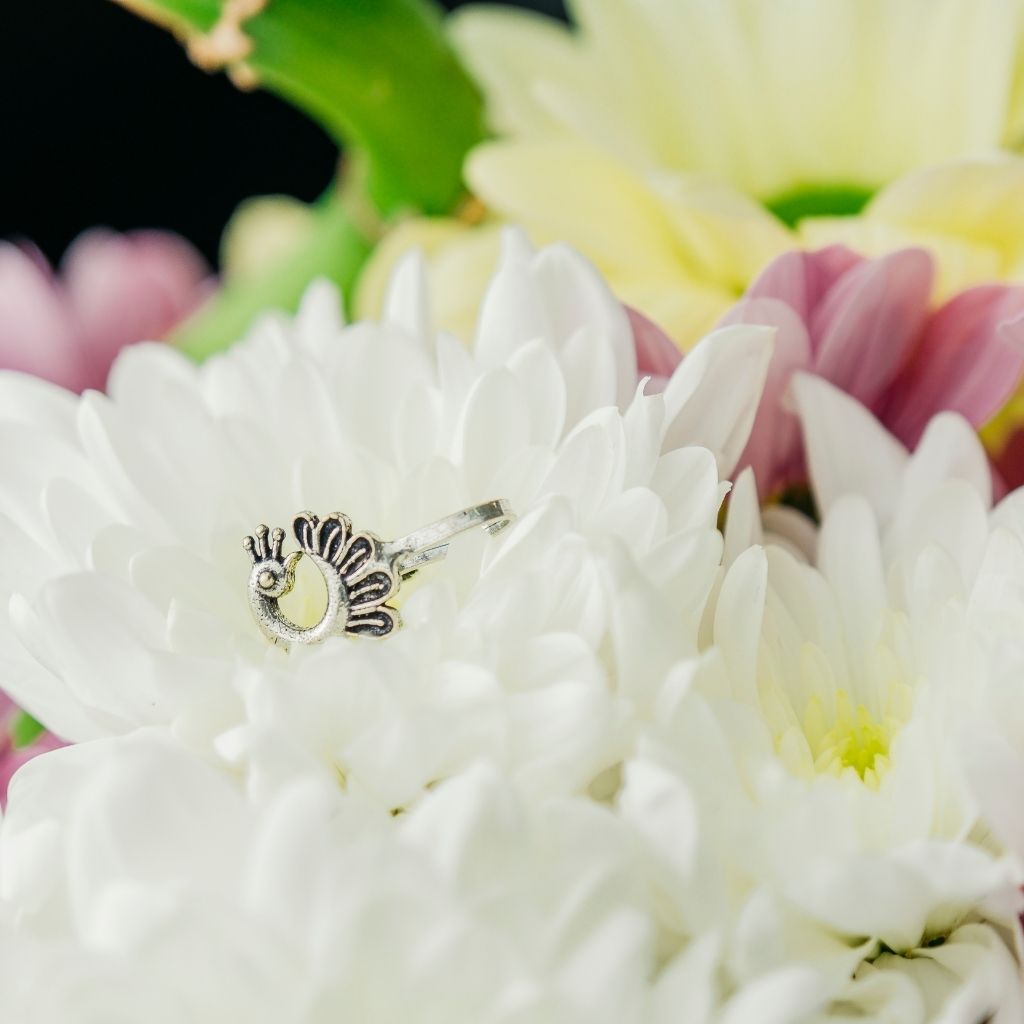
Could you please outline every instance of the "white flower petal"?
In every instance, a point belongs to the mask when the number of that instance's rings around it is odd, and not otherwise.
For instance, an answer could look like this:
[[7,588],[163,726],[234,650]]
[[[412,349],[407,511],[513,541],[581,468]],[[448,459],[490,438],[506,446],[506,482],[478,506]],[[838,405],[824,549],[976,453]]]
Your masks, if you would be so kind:
[[670,380],[664,393],[667,425],[664,446],[669,449],[696,442],[715,453],[721,477],[729,477],[737,462],[751,430],[770,361],[774,329],[759,326],[739,325],[717,330],[702,341],[682,362]]
[[[843,494],[858,493],[865,496],[883,521],[887,521],[896,506],[901,478],[908,459],[905,449],[885,431],[865,408],[823,379],[804,374],[796,374],[791,386],[795,406],[802,425],[812,484],[820,511],[825,514]],[[849,448],[852,437],[857,439],[857,450],[854,457]]]

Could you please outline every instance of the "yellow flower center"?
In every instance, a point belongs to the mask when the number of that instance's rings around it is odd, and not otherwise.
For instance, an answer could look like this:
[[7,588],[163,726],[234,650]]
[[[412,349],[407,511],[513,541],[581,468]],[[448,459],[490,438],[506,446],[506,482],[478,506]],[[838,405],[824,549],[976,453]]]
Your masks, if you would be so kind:
[[901,725],[899,718],[886,716],[879,722],[862,703],[855,706],[846,691],[839,691],[836,696],[834,721],[825,729],[823,709],[817,698],[811,698],[803,724],[811,747],[815,772],[840,775],[851,768],[868,786],[876,787],[889,763],[889,752],[891,741]]

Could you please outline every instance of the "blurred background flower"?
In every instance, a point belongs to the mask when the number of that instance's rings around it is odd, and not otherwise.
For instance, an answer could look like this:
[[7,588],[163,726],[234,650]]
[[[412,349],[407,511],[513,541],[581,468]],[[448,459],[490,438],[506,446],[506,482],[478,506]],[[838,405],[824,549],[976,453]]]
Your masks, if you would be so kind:
[[214,287],[206,261],[187,241],[166,232],[140,231],[122,235],[99,228],[84,232],[67,251],[56,274],[39,251],[30,246],[0,243],[0,367],[33,374],[73,390],[102,389],[115,356],[125,345],[142,340],[159,340],[197,308]]
[[935,261],[925,249],[907,249],[869,260],[839,245],[811,253],[791,252],[773,261],[721,321],[723,325],[740,323],[772,325],[777,329],[772,365],[753,432],[739,467],[753,467],[762,497],[777,495],[786,487],[807,485],[803,442],[788,394],[793,375],[803,372],[823,377],[872,411],[897,440],[913,450],[931,419],[945,410],[960,413],[975,429],[989,423],[1016,389],[1024,366],[1024,286],[984,285],[963,291],[933,310],[932,301],[935,279]]
[[474,5],[455,16],[455,37],[462,55],[486,89],[492,124],[501,135],[531,140],[570,139],[586,143],[632,167],[703,173],[757,199],[787,223],[807,216],[855,213],[878,188],[919,167],[1020,141],[1024,125],[1024,95],[1017,73],[1024,7],[1016,0],[839,0],[827,5],[756,0],[627,0],[613,5],[601,0],[570,0],[574,30],[527,13]]
[[[753,468],[761,499],[783,498],[790,489],[807,490],[807,470],[802,438],[790,395],[791,382],[799,372],[822,377],[870,409],[899,442],[914,449],[932,417],[947,411],[960,413],[975,429],[990,426],[1019,385],[1024,367],[1024,286],[982,285],[962,292],[934,308],[935,262],[926,249],[903,249],[882,257],[865,258],[840,245],[812,252],[791,251],[771,262],[718,324],[760,324],[776,328],[772,361],[752,432],[737,469]],[[660,389],[683,357],[663,330],[628,306],[640,374],[652,378],[647,391]],[[1024,483],[1017,436],[996,467],[1004,473],[1000,485],[1014,487]]]
[[[942,298],[977,283],[1024,275],[1024,161],[1005,152],[1019,145],[1024,127],[1020,64],[1023,6],[1019,1],[901,0],[780,5],[763,0],[604,2],[572,0],[572,28],[525,12],[472,4],[454,18],[453,33],[459,52],[484,88],[490,122],[499,139],[474,148],[466,165],[466,181],[487,210],[482,231],[493,221],[518,221],[540,242],[565,238],[596,262],[624,299],[663,326],[685,348],[710,326],[772,257],[798,244],[819,247],[839,240],[866,254],[880,254],[913,244],[926,245],[938,260],[937,295]],[[461,291],[450,327],[461,333],[472,316],[473,285],[448,270],[461,263],[468,227],[448,219],[441,228],[412,220],[396,228],[402,242],[380,249],[375,259],[387,262],[408,245],[422,245],[436,253],[436,284]],[[364,310],[378,308],[384,270],[371,266],[360,292]]]
[[[241,336],[254,313],[265,307],[294,308],[306,284],[315,276],[328,276],[347,289],[382,226],[381,211],[447,211],[462,196],[461,157],[467,144],[484,136],[475,92],[442,37],[432,0],[391,0],[375,5],[323,4],[289,5],[290,15],[342,8],[365,21],[340,25],[345,45],[329,32],[318,55],[306,39],[296,59],[347,83],[349,91],[306,106],[281,83],[301,76],[268,67],[262,53],[254,53],[248,74],[210,75],[190,64],[175,36],[138,14],[158,15],[160,4],[54,1],[45,20],[29,5],[15,5],[4,13],[5,37],[16,41],[0,67],[0,101],[7,151],[20,157],[0,162],[0,238],[30,242],[54,265],[81,232],[100,224],[121,232],[158,226],[190,240],[226,285],[200,316],[175,333],[175,340],[197,356],[213,352]],[[443,82],[463,82],[441,98],[447,118],[426,117],[422,106],[396,123],[395,64],[429,85],[412,91],[435,111]],[[399,142],[419,145],[419,156],[395,161],[395,150],[381,154],[387,130]],[[182,5],[202,15],[196,35],[202,36],[222,4],[212,1]],[[382,185],[378,166],[409,167],[402,180],[407,193]],[[270,196],[275,216],[252,217],[251,199]],[[552,15],[562,12],[561,0],[520,0]],[[370,46],[348,47],[355,34],[377,31]],[[213,71],[217,56],[199,46],[193,54]],[[237,210],[247,228],[221,236]],[[343,54],[365,61],[345,79]],[[436,11],[456,6],[460,0],[446,0]],[[420,52],[421,61],[408,61],[405,52]],[[375,135],[363,129],[366,124],[382,126]]]
[[[869,256],[921,244],[937,259],[936,301],[976,284],[1019,277],[1024,267],[1024,161],[1014,154],[1024,136],[1021,0],[895,0],[786,7],[759,0],[571,2],[567,27],[554,0],[524,4],[545,13],[470,3],[445,23],[427,0],[383,0],[369,9],[325,0],[310,0],[299,19],[291,5],[197,3],[180,0],[122,0],[131,11],[173,30],[200,68],[222,71],[251,95],[237,96],[177,148],[195,151],[194,140],[225,134],[236,152],[251,144],[254,131],[239,131],[239,113],[259,110],[260,135],[289,142],[245,153],[244,174],[258,164],[268,172],[225,203],[221,175],[195,177],[197,164],[226,168],[231,163],[186,160],[190,213],[209,259],[217,258],[216,235],[240,201],[265,192],[295,195],[287,215],[259,231],[230,231],[229,272],[222,295],[176,334],[176,340],[199,358],[228,344],[263,306],[291,308],[312,276],[331,277],[362,316],[379,311],[386,272],[413,245],[429,251],[438,319],[463,338],[471,333],[481,289],[496,257],[497,226],[509,220],[524,224],[538,243],[566,239],[595,262],[628,304],[654,321],[684,348],[714,324],[771,259],[797,244],[817,248],[838,240]],[[198,108],[226,103],[226,81],[205,84],[191,76]],[[292,102],[318,129],[266,94]],[[292,177],[310,153],[309,176]],[[344,148],[345,162],[337,169],[334,147]],[[274,46],[284,32],[295,45]]]

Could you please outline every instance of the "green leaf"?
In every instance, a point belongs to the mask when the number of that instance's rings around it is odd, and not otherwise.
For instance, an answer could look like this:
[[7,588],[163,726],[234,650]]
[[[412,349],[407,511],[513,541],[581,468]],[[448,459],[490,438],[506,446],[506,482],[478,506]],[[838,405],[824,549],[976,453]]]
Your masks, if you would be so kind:
[[810,217],[839,216],[854,216],[861,213],[874,194],[872,189],[855,185],[813,185],[792,191],[763,203],[768,210],[790,227],[796,227],[803,218]]
[[242,337],[257,314],[267,309],[295,310],[307,285],[316,277],[323,276],[334,281],[348,300],[356,274],[370,252],[370,243],[355,226],[341,198],[336,196],[318,208],[316,224],[298,252],[284,256],[277,264],[258,274],[228,281],[207,305],[174,332],[170,340],[195,359],[202,359],[227,347]]
[[13,745],[16,749],[21,749],[30,745],[45,732],[45,727],[25,711],[19,711],[10,727],[10,734]]
[[[239,22],[222,13],[239,8],[228,0],[119,0],[128,7],[171,28],[184,38],[207,65],[219,59],[287,99],[323,124],[342,143],[355,145],[367,162],[366,189],[377,210],[387,216],[410,208],[433,214],[450,212],[463,192],[461,169],[465,153],[485,135],[483,104],[480,93],[455,56],[444,35],[440,11],[428,0],[269,0],[259,12]],[[267,146],[287,145],[287,140],[267,139]],[[222,14],[211,22],[211,6]]]

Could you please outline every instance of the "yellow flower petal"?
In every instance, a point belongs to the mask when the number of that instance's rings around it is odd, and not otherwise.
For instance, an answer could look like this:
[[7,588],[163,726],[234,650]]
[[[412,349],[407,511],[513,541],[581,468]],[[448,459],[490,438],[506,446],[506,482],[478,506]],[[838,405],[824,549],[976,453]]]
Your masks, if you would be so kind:
[[560,23],[529,11],[470,6],[451,15],[448,22],[449,31],[467,66],[484,88],[488,98],[488,114],[493,127],[506,134],[551,134],[558,131],[558,121],[548,110],[540,97],[547,86],[564,86],[573,92],[586,90],[586,66],[568,29]]
[[1024,40],[1020,40],[1018,44],[1018,52],[1015,63],[1016,69],[1010,104],[1010,110],[1007,129],[1004,142],[1007,147],[1019,151],[1024,149]]
[[[707,173],[765,201],[815,185],[878,187],[921,165],[996,147],[1024,120],[1024,83],[1017,77],[1024,20],[1021,0],[789,0],[785,3],[755,0],[572,0],[576,32],[511,11],[474,11],[455,40],[480,79],[505,128],[524,139],[553,138],[583,140],[643,169]],[[511,104],[518,116],[503,116]]]
[[796,244],[793,234],[758,203],[729,186],[709,179],[690,175],[662,174],[651,178],[651,190],[658,196],[663,213],[672,224],[677,242],[696,276],[739,294],[769,261]]
[[[498,262],[500,227],[493,223],[470,227],[458,220],[419,218],[401,223],[379,244],[361,275],[355,294],[356,318],[378,318],[383,307],[388,280],[399,258],[412,249],[424,253],[436,322],[443,329],[466,341],[473,337],[479,307],[489,278]],[[730,290],[693,283],[671,266],[652,273],[611,277],[608,282],[619,299],[651,318],[682,346],[701,337],[716,323],[736,298]]]
[[707,334],[735,301],[735,297],[731,292],[709,286],[696,285],[680,279],[657,282],[649,280],[636,281],[611,279],[609,283],[618,297],[628,305],[638,310],[658,325],[684,350]]
[[562,239],[575,246],[609,274],[619,270],[635,272],[680,263],[672,230],[657,199],[628,169],[588,147],[571,143],[540,144],[510,142],[486,144],[474,150],[467,161],[466,176],[473,191],[501,218],[523,225],[538,245]]
[[225,276],[230,278],[256,276],[271,269],[301,247],[315,229],[317,217],[308,205],[292,197],[283,195],[253,197],[241,203],[225,230],[221,245],[221,263]]
[[967,288],[1002,277],[1000,254],[986,245],[931,232],[917,231],[861,216],[845,218],[810,218],[801,222],[798,232],[801,246],[812,250],[835,244],[842,244],[864,255],[879,256],[904,248],[917,246],[927,248],[936,261],[935,301],[940,302]]
[[888,187],[871,202],[865,212],[866,217],[918,234],[942,237],[989,248],[998,255],[1001,277],[1024,259],[1024,158],[1008,155],[1000,155],[985,159],[958,160],[935,165],[905,176]]
[[471,227],[458,220],[443,218],[417,218],[402,223],[392,230],[377,247],[360,276],[355,295],[355,312],[358,319],[378,317],[381,312],[390,275],[400,257],[409,250],[420,250],[425,256],[433,306],[435,324],[465,341],[473,336],[480,303],[489,280],[497,264],[499,249],[499,227],[491,224]]

